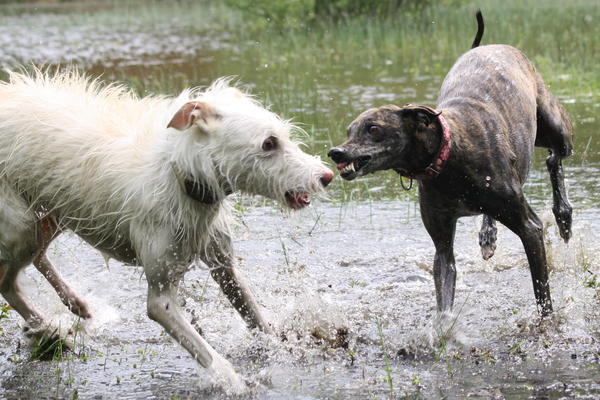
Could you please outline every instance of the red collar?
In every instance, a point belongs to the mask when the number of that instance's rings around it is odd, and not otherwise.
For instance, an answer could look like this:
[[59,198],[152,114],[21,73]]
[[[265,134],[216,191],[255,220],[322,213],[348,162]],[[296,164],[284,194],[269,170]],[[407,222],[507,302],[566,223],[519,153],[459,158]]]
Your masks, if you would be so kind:
[[439,175],[442,170],[445,163],[448,159],[450,154],[452,133],[446,121],[441,112],[437,112],[437,118],[442,130],[442,134],[440,147],[436,156],[430,164],[425,168],[423,172],[412,174],[401,174],[409,179],[422,180],[433,179]]

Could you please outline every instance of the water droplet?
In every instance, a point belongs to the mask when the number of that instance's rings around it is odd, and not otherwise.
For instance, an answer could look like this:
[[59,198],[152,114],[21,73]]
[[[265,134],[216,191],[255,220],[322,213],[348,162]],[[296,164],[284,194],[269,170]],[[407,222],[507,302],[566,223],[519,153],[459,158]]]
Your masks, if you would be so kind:
[[491,179],[491,177],[490,176],[486,176],[485,180],[489,182]]

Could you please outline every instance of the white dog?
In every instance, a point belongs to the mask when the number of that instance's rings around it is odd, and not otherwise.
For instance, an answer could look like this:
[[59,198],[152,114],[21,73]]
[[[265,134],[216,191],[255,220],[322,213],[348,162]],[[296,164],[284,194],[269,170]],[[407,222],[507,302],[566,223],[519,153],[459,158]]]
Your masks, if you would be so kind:
[[48,326],[41,314],[20,291],[15,279],[20,270],[32,262],[47,278],[71,311],[83,317],[91,317],[87,306],[63,281],[44,254],[48,244],[63,229],[69,229],[106,255],[126,263],[143,265],[148,284],[147,312],[203,366],[214,370],[233,391],[241,391],[245,386],[229,363],[212,349],[183,316],[176,300],[177,285],[192,261],[200,257],[211,269],[211,274],[248,325],[269,332],[271,328],[261,315],[257,304],[233,264],[227,195],[237,190],[274,199],[296,210],[310,204],[309,196],[322,190],[333,178],[333,173],[316,158],[305,154],[290,137],[293,125],[267,110],[249,96],[221,79],[204,91],[186,90],[176,98],[154,97],[139,98],[118,86],[101,87],[72,70],[52,75],[38,71],[30,75],[11,72],[9,81],[0,84],[0,291],[5,299],[31,326],[30,334],[42,335]]

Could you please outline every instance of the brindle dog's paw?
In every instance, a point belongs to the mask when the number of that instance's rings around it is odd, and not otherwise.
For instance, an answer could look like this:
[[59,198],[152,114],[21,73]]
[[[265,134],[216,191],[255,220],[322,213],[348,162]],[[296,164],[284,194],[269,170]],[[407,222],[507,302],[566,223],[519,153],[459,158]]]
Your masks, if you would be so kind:
[[497,233],[497,229],[492,223],[486,224],[484,223],[480,231],[479,236],[479,242],[483,259],[486,260],[490,259],[494,255],[496,248]]
[[483,259],[486,260],[490,259],[495,253],[496,245],[495,243],[492,243],[484,245],[480,243],[482,256]]
[[572,235],[572,231],[571,229],[572,223],[572,208],[568,203],[564,203],[558,206],[553,207],[553,211],[559,230],[560,236],[567,244]]

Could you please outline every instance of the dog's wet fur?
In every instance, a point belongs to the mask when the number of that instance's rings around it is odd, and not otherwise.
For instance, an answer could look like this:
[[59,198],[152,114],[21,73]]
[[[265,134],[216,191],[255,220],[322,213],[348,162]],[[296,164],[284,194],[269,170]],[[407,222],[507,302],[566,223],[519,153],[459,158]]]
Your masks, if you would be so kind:
[[[85,301],[68,286],[45,254],[50,242],[64,230],[70,230],[108,257],[130,264],[142,265],[148,285],[146,314],[157,322],[203,366],[209,369],[217,381],[228,393],[240,394],[249,389],[231,364],[206,341],[189,322],[178,306],[178,286],[192,263],[202,261],[208,266],[212,277],[248,326],[269,333],[273,331],[239,270],[235,266],[231,231],[232,215],[228,195],[236,191],[266,196],[291,209],[302,209],[310,204],[310,196],[319,194],[333,177],[333,173],[317,158],[303,152],[292,136],[297,127],[265,108],[251,96],[231,84],[229,79],[219,79],[206,89],[185,89],[178,97],[154,96],[139,98],[126,88],[91,80],[75,70],[59,71],[8,72],[9,80],[0,84],[0,294],[28,324],[27,335],[36,339],[57,336],[52,323],[21,288],[17,278],[20,272],[31,263],[44,275],[70,310],[81,318],[90,318],[92,314]],[[67,342],[69,334],[59,334]]]
[[526,252],[532,276],[535,296],[541,315],[546,316],[552,312],[547,263],[544,246],[542,223],[523,195],[523,186],[529,170],[534,146],[547,148],[550,154],[546,161],[553,190],[553,210],[562,238],[567,242],[571,236],[572,209],[567,198],[561,161],[572,153],[572,123],[567,113],[556,98],[547,88],[534,66],[521,51],[508,45],[490,45],[478,47],[483,31],[483,19],[478,15],[479,29],[471,50],[461,56],[446,76],[441,88],[436,110],[410,105],[402,107],[387,105],[362,112],[348,127],[348,140],[328,153],[347,180],[378,171],[392,169],[405,176],[413,176],[427,167],[437,155],[441,143],[442,127],[437,112],[445,119],[452,133],[450,155],[439,175],[419,181],[420,206],[423,222],[435,245],[434,276],[438,311],[449,311],[453,306],[456,274],[453,245],[456,222],[462,216],[485,214],[479,238],[483,257],[487,259],[493,255],[496,244],[496,219],[520,236]]

